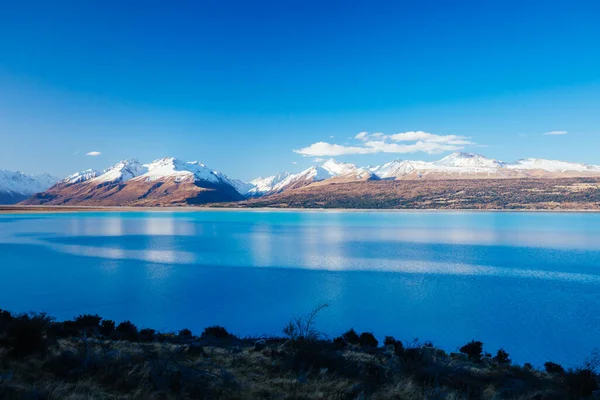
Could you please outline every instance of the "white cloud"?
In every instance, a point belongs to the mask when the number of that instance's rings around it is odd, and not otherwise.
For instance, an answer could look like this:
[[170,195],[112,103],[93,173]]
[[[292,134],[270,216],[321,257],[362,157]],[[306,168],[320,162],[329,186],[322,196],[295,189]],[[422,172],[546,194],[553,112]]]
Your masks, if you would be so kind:
[[473,143],[468,140],[468,137],[453,135],[438,135],[422,131],[410,131],[408,132],[400,133],[389,136],[389,139],[396,142],[401,141],[421,141],[437,143],[444,143],[456,145],[469,145]]
[[299,164],[295,161],[293,161],[292,164],[294,165]]
[[359,132],[354,138],[358,140],[362,140],[364,141],[368,139],[368,132]]
[[317,157],[312,160],[317,163],[324,161],[325,161],[325,159],[320,157]]
[[564,135],[568,134],[568,131],[552,131],[544,133],[544,135]]
[[332,135],[328,138],[333,139],[335,137]]
[[374,152],[369,149],[364,147],[348,146],[333,144],[325,142],[318,142],[310,145],[311,146],[296,150],[292,150],[296,153],[305,156],[338,156],[348,154],[369,154]]
[[101,155],[101,152],[95,151],[90,152],[86,153],[86,155],[91,156],[97,156]]
[[[476,145],[467,137],[455,135],[439,135],[421,131],[412,131],[389,135],[382,133],[376,133],[360,132],[353,138],[360,142],[356,145],[351,145],[347,144],[341,145],[325,142],[318,142],[304,148],[293,150],[295,153],[300,154],[306,157],[314,157],[337,156],[355,154],[396,153],[404,154],[409,153],[424,152],[430,154],[442,153],[448,151],[455,151],[463,149],[466,145]],[[404,142],[414,142],[412,143],[402,143]]]

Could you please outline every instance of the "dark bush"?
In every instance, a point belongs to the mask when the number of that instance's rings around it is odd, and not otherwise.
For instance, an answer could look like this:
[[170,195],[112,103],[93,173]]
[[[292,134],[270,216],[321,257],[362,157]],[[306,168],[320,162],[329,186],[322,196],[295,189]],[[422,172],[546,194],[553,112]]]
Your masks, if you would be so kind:
[[340,336],[333,339],[333,345],[335,349],[342,349],[346,347],[348,343],[346,341],[343,337]]
[[397,341],[394,337],[390,336],[386,336],[384,339],[384,346],[386,346],[391,345],[396,346]]
[[360,344],[360,337],[356,332],[354,329],[350,329],[342,335],[342,339],[343,339],[349,344]]
[[493,361],[497,362],[500,364],[509,364],[511,361],[509,357],[509,354],[503,349],[498,349],[497,354],[494,358],[493,356]]
[[184,328],[178,332],[178,337],[181,338],[187,339],[192,338],[192,333],[190,329]]
[[36,354],[45,355],[50,345],[51,341],[48,335],[50,324],[54,319],[43,313],[32,313],[28,314],[23,314],[12,319],[8,327],[6,334],[6,338],[9,348],[10,354],[14,357],[18,358]]
[[564,368],[560,365],[549,361],[550,362],[546,362],[544,365],[546,372],[551,373],[562,373],[564,372]]
[[371,332],[364,332],[360,335],[359,339],[360,345],[364,347],[377,347],[378,345],[378,341]]
[[4,333],[8,327],[8,325],[13,319],[13,317],[11,313],[7,311],[0,309],[0,334]]
[[83,314],[85,315],[80,315],[74,319],[75,325],[80,329],[90,332],[95,332],[99,328],[102,317],[97,315]]
[[228,338],[232,336],[224,327],[220,326],[212,326],[204,329],[202,336],[203,338],[207,337],[220,338],[218,339]]
[[109,337],[112,335],[115,329],[115,322],[111,320],[105,320],[107,319],[103,320],[102,321],[99,328],[99,333],[104,336]]
[[307,341],[303,341],[293,352],[289,353],[284,357],[282,365],[284,370],[291,370],[298,374],[302,374],[310,372],[317,373],[323,369],[327,369],[328,373],[333,373],[344,370],[346,363],[345,359],[339,352],[331,350],[319,342]]
[[483,342],[473,340],[462,347],[458,350],[462,353],[467,354],[470,360],[478,362],[481,359],[483,350]]
[[565,379],[565,384],[571,394],[579,398],[591,396],[592,392],[598,390],[598,382],[594,373],[588,369],[580,369],[570,370],[564,375]]
[[116,338],[119,340],[136,341],[138,338],[138,330],[136,326],[129,321],[124,321],[117,326],[115,330]]
[[80,335],[80,330],[73,321],[66,321],[62,322],[54,323],[49,327],[53,335],[58,338],[62,338],[79,337]]
[[139,335],[139,341],[144,342],[153,342],[155,338],[155,336],[156,330],[147,328],[145,329],[140,330]]

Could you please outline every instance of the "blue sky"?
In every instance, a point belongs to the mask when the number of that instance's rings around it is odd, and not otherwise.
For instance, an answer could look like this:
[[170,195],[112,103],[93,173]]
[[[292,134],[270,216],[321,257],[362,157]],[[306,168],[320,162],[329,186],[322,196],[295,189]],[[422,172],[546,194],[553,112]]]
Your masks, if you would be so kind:
[[[396,158],[433,160],[457,148],[508,161],[526,157],[552,158],[600,164],[600,4],[596,1],[388,1],[238,1],[224,0],[187,2],[121,1],[54,1],[3,2],[0,6],[0,168],[34,173],[47,172],[60,176],[85,168],[101,169],[127,157],[147,161],[164,156],[200,161],[235,178],[249,179],[283,170],[297,171],[333,154],[340,160],[372,165]],[[369,132],[360,139],[354,137],[361,132]]]

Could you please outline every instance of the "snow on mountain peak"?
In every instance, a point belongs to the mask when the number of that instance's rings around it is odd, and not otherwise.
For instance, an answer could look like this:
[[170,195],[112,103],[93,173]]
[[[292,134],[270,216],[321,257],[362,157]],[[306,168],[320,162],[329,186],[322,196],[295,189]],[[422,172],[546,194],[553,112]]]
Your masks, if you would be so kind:
[[121,161],[113,166],[104,170],[103,174],[93,179],[96,182],[124,182],[146,173],[148,168],[137,161],[137,159],[130,159]]
[[502,162],[494,159],[490,159],[478,154],[461,152],[455,152],[434,163],[437,165],[450,167],[479,168],[483,169],[492,168],[500,168],[505,164]]
[[276,185],[280,183],[291,175],[289,172],[282,172],[275,175],[267,177],[260,177],[253,180],[248,183],[253,186],[243,194],[251,196],[259,196],[268,192],[272,191]]
[[68,184],[72,184],[84,182],[92,179],[97,177],[101,175],[99,171],[92,169],[88,169],[79,171],[63,179],[62,182]]
[[196,161],[191,162],[187,162],[171,157],[165,157],[144,165],[148,170],[135,179],[142,179],[147,181],[151,181],[164,178],[173,178],[178,181],[185,180],[200,180],[218,183],[220,180],[216,173],[208,168],[203,164]]
[[29,195],[44,191],[60,180],[47,174],[33,175],[24,174],[18,171],[14,172],[5,170],[0,170],[0,192],[12,193],[22,195]]
[[527,158],[516,161],[518,162],[509,165],[506,167],[513,169],[519,169],[528,170],[537,169],[552,172],[588,172],[592,173],[596,172],[600,172],[600,166],[577,163],[555,160],[551,160],[532,158]]

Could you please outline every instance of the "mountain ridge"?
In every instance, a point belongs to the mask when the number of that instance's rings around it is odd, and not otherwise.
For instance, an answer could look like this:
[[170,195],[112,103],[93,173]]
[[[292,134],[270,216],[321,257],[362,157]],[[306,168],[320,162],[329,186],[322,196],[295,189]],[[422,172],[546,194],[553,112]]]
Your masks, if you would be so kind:
[[338,161],[332,158],[296,173],[282,172],[272,176],[257,178],[249,182],[234,179],[197,161],[188,162],[172,157],[164,157],[142,165],[137,159],[123,160],[105,169],[101,172],[91,169],[81,171],[68,176],[49,189],[26,200],[23,204],[40,204],[57,205],[61,204],[120,205],[181,205],[223,201],[228,202],[274,195],[307,187],[329,185],[340,183],[382,180],[461,180],[508,179],[531,178],[535,179],[600,177],[600,166],[554,160],[528,158],[509,163],[473,153],[454,152],[436,161],[403,160],[397,159],[377,166],[363,167],[350,163]]

